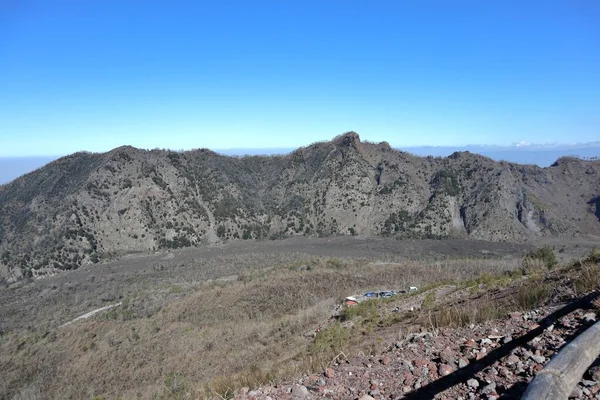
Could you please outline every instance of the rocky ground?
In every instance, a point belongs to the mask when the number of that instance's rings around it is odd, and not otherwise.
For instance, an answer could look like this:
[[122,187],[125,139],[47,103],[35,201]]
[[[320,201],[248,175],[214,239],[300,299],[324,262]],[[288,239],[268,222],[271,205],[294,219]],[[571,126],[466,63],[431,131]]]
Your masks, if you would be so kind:
[[[541,370],[554,354],[580,332],[596,322],[600,315],[598,307],[593,303],[567,314],[558,307],[546,307],[523,313],[518,312],[512,313],[506,319],[463,328],[432,330],[410,334],[395,343],[390,343],[387,350],[375,356],[362,356],[341,360],[319,374],[305,376],[295,381],[253,390],[242,388],[234,398],[242,400],[295,399],[421,399],[425,398],[448,399],[507,399],[520,397],[533,377]],[[588,370],[571,395],[575,399],[600,399],[600,368],[597,363]]]

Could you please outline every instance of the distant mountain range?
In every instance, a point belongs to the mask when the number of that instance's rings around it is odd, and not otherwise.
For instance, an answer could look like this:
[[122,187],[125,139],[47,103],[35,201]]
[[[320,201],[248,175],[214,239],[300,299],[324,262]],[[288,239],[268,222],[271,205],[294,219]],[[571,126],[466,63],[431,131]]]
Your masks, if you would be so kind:
[[547,167],[500,162],[469,152],[456,152],[447,157],[421,157],[393,149],[386,143],[362,142],[356,133],[350,132],[332,140],[302,147],[285,155],[232,157],[204,149],[190,151],[142,150],[126,146],[102,154],[78,153],[62,158],[0,187],[0,279],[13,280],[25,275],[38,275],[97,262],[102,259],[128,253],[204,245],[232,240],[259,239],[276,239],[299,235],[324,237],[341,235],[390,236],[401,238],[463,237],[496,241],[518,241],[543,236],[600,235],[600,162],[564,157]]
[[425,156],[448,156],[453,153],[459,151],[467,151],[485,156],[497,161],[506,161],[514,163],[537,165],[541,167],[546,167],[551,165],[560,158],[565,157],[573,157],[585,159],[594,159],[600,156],[600,142],[591,142],[591,143],[567,145],[540,145],[523,143],[511,146],[490,146],[472,145],[461,147],[428,146],[409,148],[403,149],[416,155]]
[[[591,142],[587,143],[555,145],[557,144],[536,144],[522,143],[509,146],[487,146],[479,145],[457,146],[438,146],[396,147],[396,149],[420,156],[429,156],[446,157],[455,152],[466,151],[477,154],[483,155],[497,161],[505,161],[522,164],[531,164],[543,167],[549,166],[561,157],[574,157],[589,159],[600,157],[600,142]],[[18,157],[0,158],[0,184],[6,183],[24,174],[32,171],[60,157],[58,156],[41,156],[39,157]],[[233,156],[254,155],[281,155],[291,153],[294,148],[256,148],[252,149],[235,148],[231,149],[214,149],[216,153]]]

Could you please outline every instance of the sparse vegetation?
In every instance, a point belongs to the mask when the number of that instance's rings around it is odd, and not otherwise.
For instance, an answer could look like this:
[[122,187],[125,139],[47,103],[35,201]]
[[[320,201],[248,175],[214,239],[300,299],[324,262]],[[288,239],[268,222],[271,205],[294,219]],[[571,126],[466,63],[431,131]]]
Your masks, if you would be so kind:
[[537,267],[536,261],[540,263],[547,268],[551,269],[557,266],[558,262],[554,253],[551,247],[545,246],[538,249],[534,251],[529,253],[525,258],[523,262],[523,267],[525,270]]
[[[585,188],[595,182],[598,166],[589,166],[594,174],[576,171],[566,179],[559,166],[543,170],[522,167],[514,176],[520,193],[527,193],[528,202],[506,189],[500,165],[486,159],[464,161],[465,155],[448,158],[418,158],[392,150],[376,154],[382,158],[376,173],[368,154],[371,144],[363,143],[363,152],[357,150],[358,137],[354,134],[304,148],[287,156],[230,158],[205,150],[182,152],[120,148],[106,155],[78,154],[65,158],[0,188],[0,308],[0,368],[3,372],[0,398],[156,398],[231,398],[235,390],[322,369],[333,361],[362,351],[367,354],[386,344],[380,337],[387,328],[463,326],[505,316],[508,311],[528,309],[553,300],[558,289],[581,294],[599,287],[598,251],[561,270],[551,247],[542,247],[522,257],[532,247],[509,242],[537,235],[537,228],[567,236],[577,232],[571,220],[595,221],[593,214],[576,209],[557,212],[584,192],[564,193],[564,180],[579,175]],[[418,293],[365,303],[343,310],[337,323],[328,322],[336,303],[347,295],[366,290],[399,289],[414,285],[422,289]],[[116,302],[121,305],[89,319],[58,328],[63,324],[88,311]],[[240,240],[280,239],[297,235],[330,237],[324,240],[251,243]],[[458,240],[417,242],[405,238],[443,238],[455,235],[508,243],[473,242]],[[378,232],[400,240],[331,237],[339,235],[353,235]],[[408,300],[418,308],[412,311],[391,311]],[[552,199],[537,188],[552,184]],[[38,280],[61,270],[72,270],[69,274]],[[204,251],[205,244],[226,244]],[[568,224],[556,215],[568,215]]]
[[492,302],[485,302],[466,306],[454,306],[446,307],[434,313],[430,313],[427,318],[432,327],[436,328],[447,327],[460,327],[483,322],[504,317],[506,310],[497,305]]
[[[386,345],[380,336],[381,328],[419,324],[427,328],[465,326],[505,317],[511,310],[527,310],[546,303],[552,295],[551,285],[542,274],[523,277],[518,270],[518,260],[474,259],[376,264],[343,258],[300,257],[295,261],[276,258],[267,263],[261,257],[255,260],[257,268],[248,268],[252,259],[244,256],[244,274],[235,279],[204,282],[180,276],[165,285],[145,283],[137,278],[135,291],[125,297],[115,292],[105,298],[109,301],[122,300],[122,306],[105,312],[103,316],[58,330],[40,317],[39,329],[14,328],[1,336],[0,351],[24,361],[37,380],[27,386],[33,392],[41,381],[52,397],[80,397],[79,388],[92,386],[96,395],[110,398],[117,393],[127,396],[140,392],[158,399],[180,399],[190,395],[198,397],[231,398],[239,387],[255,387],[304,373],[320,371],[335,359],[349,357],[358,352],[369,354]],[[420,286],[421,290],[414,294],[366,302],[343,310],[338,323],[326,324],[336,300],[362,289],[381,287],[406,287],[407,282]],[[112,377],[108,386],[93,377],[95,360],[110,358],[115,372],[127,368],[118,354],[128,353],[127,362],[145,361],[144,367],[135,371],[136,389],[129,390],[130,379],[118,374]],[[567,272],[576,274],[574,279],[565,278],[563,284],[571,284],[580,293],[597,288],[600,282],[598,267],[592,254]],[[450,289],[474,299],[466,302],[436,301],[436,292]],[[393,307],[416,296],[422,299],[421,311],[391,313]],[[68,388],[58,382],[44,381],[44,372],[48,362],[72,383]],[[84,357],[93,363],[83,369],[72,369],[72,361]],[[50,352],[50,358],[34,359],[28,357],[42,347]],[[162,360],[160,370],[146,359],[147,349],[152,349],[153,357]],[[2,371],[15,371],[10,357],[0,361]],[[15,388],[23,382],[16,376],[8,388]],[[226,262],[218,258],[215,265],[229,265],[232,261]],[[157,265],[153,269],[155,274],[166,270]],[[189,271],[206,271],[206,268],[190,267]],[[209,368],[192,368],[199,362]]]
[[600,263],[600,249],[595,248],[591,250],[586,260],[589,263]]
[[[594,187],[599,164],[575,159],[569,165],[575,175],[567,177],[561,172],[566,163],[544,170],[495,162],[473,155],[460,154],[445,158],[420,158],[396,151],[382,151],[378,145],[365,142],[360,145],[382,157],[376,165],[353,145],[360,142],[358,135],[350,133],[330,142],[317,143],[286,156],[260,157],[226,157],[207,150],[184,152],[157,149],[149,151],[123,147],[104,154],[79,153],[60,159],[1,188],[0,195],[0,255],[9,250],[9,257],[0,257],[2,278],[37,277],[59,269],[70,270],[126,252],[141,252],[199,246],[220,241],[276,239],[299,235],[325,237],[376,233],[401,239],[463,237],[500,241],[534,237],[539,229],[558,235],[595,233],[596,216],[583,207],[571,207],[572,197],[593,206],[599,202],[569,185],[565,180],[578,179],[581,188]],[[508,166],[516,172],[518,192],[505,190],[501,172]],[[543,260],[551,268],[550,254],[532,254],[531,263]],[[553,186],[549,192],[539,190],[539,183]],[[329,154],[345,154],[341,162]],[[588,222],[574,229],[574,220]],[[498,204],[515,204],[514,208],[506,209]],[[373,190],[373,176],[378,186]]]
[[340,318],[343,321],[347,321],[359,317],[365,320],[374,320],[377,316],[377,302],[374,300],[368,300],[351,307],[345,307],[342,311]]
[[457,174],[451,170],[441,170],[435,174],[432,183],[438,187],[438,189],[443,191],[447,194],[451,196],[457,196],[461,190]]
[[[468,259],[422,262],[407,261],[372,264],[364,260],[308,256],[297,253],[273,254],[258,253],[207,259],[194,257],[185,262],[164,260],[160,255],[152,264],[140,258],[138,272],[111,280],[103,272],[107,266],[94,270],[94,281],[86,279],[72,286],[62,278],[53,282],[65,282],[66,287],[58,286],[23,318],[5,320],[0,351],[8,356],[0,360],[0,368],[12,374],[6,390],[11,394],[23,385],[35,385],[42,381],[48,397],[85,397],[82,388],[92,388],[95,395],[111,398],[117,394],[131,398],[138,392],[158,398],[176,398],[183,391],[201,396],[226,397],[241,386],[255,387],[266,382],[309,371],[317,371],[341,353],[350,356],[357,351],[371,352],[379,345],[375,336],[379,327],[401,323],[407,317],[402,313],[390,314],[391,301],[369,302],[349,311],[345,317],[352,327],[323,325],[315,340],[305,338],[330,317],[335,302],[347,295],[367,289],[406,287],[413,284],[422,286],[428,281],[462,279],[488,271],[514,270],[518,265],[517,261]],[[58,329],[57,326],[100,305],[118,301],[124,304],[89,320]],[[44,380],[44,371],[53,371],[69,381],[71,385],[62,385],[63,380]],[[98,375],[102,360],[111,360],[113,375]],[[23,304],[3,300],[4,315],[10,315],[10,307]],[[38,379],[31,384],[21,374],[25,369]],[[48,356],[43,358],[27,356],[39,352],[42,347]],[[86,271],[75,271],[68,280],[75,284],[75,278]],[[85,366],[74,368],[77,360],[90,360]],[[144,365],[126,373],[129,363]],[[15,360],[24,363],[26,369],[16,368]],[[207,281],[207,276],[232,278]],[[377,257],[384,256],[378,246]],[[68,293],[77,293],[77,300]],[[153,359],[146,358],[150,350]]]
[[549,286],[541,279],[532,279],[526,284],[520,285],[516,294],[516,301],[517,307],[521,310],[529,310],[537,307],[543,304],[548,300],[550,295],[552,292]]
[[435,304],[436,296],[434,291],[429,291],[423,300],[422,304],[422,308],[427,309],[428,309],[432,308]]
[[590,291],[600,289],[600,261],[598,260],[596,250],[579,266],[579,275],[575,278],[573,283],[575,291],[578,293],[584,293]]

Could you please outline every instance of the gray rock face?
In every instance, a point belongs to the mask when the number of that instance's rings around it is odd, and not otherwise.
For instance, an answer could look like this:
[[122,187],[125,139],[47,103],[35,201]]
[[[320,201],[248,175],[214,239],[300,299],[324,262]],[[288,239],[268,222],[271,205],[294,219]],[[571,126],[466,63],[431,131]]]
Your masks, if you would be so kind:
[[146,151],[123,146],[103,154],[77,153],[51,163],[0,188],[0,280],[15,271],[35,275],[82,266],[112,255],[203,245],[230,240],[285,237],[299,235],[319,236],[338,235],[379,235],[405,237],[467,237],[494,241],[517,240],[540,236],[589,233],[600,234],[600,224],[589,202],[600,196],[600,161],[561,159],[553,167],[543,168],[498,162],[468,152],[456,153],[447,158],[419,157],[391,149],[386,143],[362,143],[356,133],[348,133],[326,143],[317,143],[283,156],[238,158],[223,156],[207,150],[180,152],[161,150]]

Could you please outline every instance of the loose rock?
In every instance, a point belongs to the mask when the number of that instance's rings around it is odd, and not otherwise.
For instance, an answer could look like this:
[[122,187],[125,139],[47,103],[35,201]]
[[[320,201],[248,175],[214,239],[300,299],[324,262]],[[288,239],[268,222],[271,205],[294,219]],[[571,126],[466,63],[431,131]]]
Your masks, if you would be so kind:
[[301,385],[296,385],[292,390],[292,397],[295,399],[300,399],[307,398],[309,395],[308,389],[305,386]]
[[441,364],[439,367],[439,371],[438,371],[440,376],[445,376],[450,374],[453,372],[453,368],[449,365],[445,364]]
[[479,383],[476,379],[469,379],[467,382],[467,386],[471,388],[476,389],[478,388],[480,384]]

